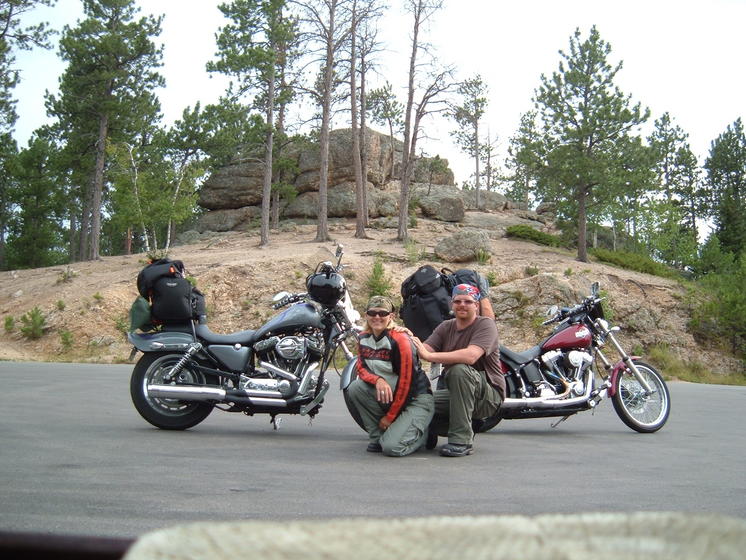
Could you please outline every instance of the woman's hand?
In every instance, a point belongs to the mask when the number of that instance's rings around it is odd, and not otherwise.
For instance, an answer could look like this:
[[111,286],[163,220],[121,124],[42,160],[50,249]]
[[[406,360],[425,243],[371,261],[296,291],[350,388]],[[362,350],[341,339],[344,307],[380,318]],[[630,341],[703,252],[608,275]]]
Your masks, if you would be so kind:
[[379,378],[376,382],[376,397],[378,401],[382,404],[390,404],[393,400],[393,392],[390,386],[383,378]]

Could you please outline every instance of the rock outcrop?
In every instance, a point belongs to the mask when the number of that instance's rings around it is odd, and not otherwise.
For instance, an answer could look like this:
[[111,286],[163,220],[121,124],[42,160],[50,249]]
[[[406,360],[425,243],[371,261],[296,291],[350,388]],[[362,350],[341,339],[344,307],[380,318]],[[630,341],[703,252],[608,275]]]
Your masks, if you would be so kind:
[[[474,191],[465,191],[455,186],[453,173],[447,166],[447,160],[439,159],[434,166],[435,158],[421,158],[416,161],[410,190],[413,207],[421,215],[445,222],[464,222],[468,211],[475,210],[485,212],[524,211],[523,217],[540,230],[547,221],[536,214],[522,209],[520,205],[495,192],[481,191],[479,209]],[[241,230],[250,229],[260,215],[263,170],[260,162],[250,158],[237,158],[234,162],[216,171],[205,182],[200,192],[198,204],[207,210],[196,227],[199,232]],[[399,210],[400,176],[403,143],[368,128],[366,140],[369,157],[366,185],[370,219],[398,216]],[[344,129],[331,132],[329,157],[328,216],[334,218],[347,218],[356,216],[355,184],[351,148],[351,130]],[[317,217],[320,161],[317,144],[294,147],[290,157],[296,161],[297,170],[291,181],[297,195],[281,203],[281,217],[290,219],[297,218],[313,219]]]
[[[245,229],[250,222],[260,214],[257,209],[261,205],[263,172],[262,164],[253,158],[243,157],[218,170],[207,179],[200,191],[198,204],[207,210],[198,226],[199,231],[224,231]],[[366,136],[368,163],[366,183],[371,218],[398,214],[398,193],[403,143],[372,130],[368,129]],[[354,170],[351,149],[351,129],[331,131],[329,154],[328,217],[350,217],[356,215]],[[317,214],[320,162],[320,157],[317,144],[291,148],[290,158],[295,160],[297,170],[291,182],[297,194],[292,200],[282,202],[281,215],[288,218],[315,218]],[[428,181],[430,185],[449,186],[453,189],[454,177],[447,165],[445,170],[429,174],[428,157],[416,161],[414,181]]]

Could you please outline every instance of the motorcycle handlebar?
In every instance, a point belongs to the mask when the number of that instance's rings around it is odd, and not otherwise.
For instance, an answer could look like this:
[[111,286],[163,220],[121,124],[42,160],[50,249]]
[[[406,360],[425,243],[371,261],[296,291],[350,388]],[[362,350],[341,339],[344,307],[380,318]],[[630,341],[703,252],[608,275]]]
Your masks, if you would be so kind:
[[572,307],[566,307],[560,308],[559,312],[553,317],[543,322],[542,325],[546,325],[561,321],[568,317],[590,308],[594,304],[599,302],[603,299],[601,298],[590,296],[583,301],[583,302]]
[[304,300],[306,295],[307,294],[303,293],[299,294],[292,294],[271,305],[272,309],[278,309],[293,303],[299,302]]

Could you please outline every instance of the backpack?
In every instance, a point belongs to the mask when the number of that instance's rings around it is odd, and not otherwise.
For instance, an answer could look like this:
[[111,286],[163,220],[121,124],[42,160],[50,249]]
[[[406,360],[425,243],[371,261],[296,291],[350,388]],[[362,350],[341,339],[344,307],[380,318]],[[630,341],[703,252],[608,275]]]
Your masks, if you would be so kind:
[[161,278],[166,277],[185,277],[185,268],[183,262],[179,260],[173,261],[169,259],[159,259],[152,262],[142,269],[137,277],[137,288],[141,296],[147,299],[149,298],[156,282]]
[[439,271],[430,265],[423,265],[403,282],[401,286],[402,305],[400,313],[405,326],[411,330],[413,334],[423,341],[427,339],[438,324],[452,317],[451,312],[451,294],[454,286],[464,283],[479,287],[480,283],[479,273],[469,269],[460,269],[454,272],[444,267]]
[[137,279],[138,292],[142,295],[132,304],[131,315],[135,310],[138,320],[130,322],[132,327],[138,327],[143,330],[149,330],[141,300],[149,301],[150,320],[153,325],[170,325],[187,323],[193,319],[203,319],[206,315],[204,295],[185,278],[185,269],[182,261],[172,261],[168,259],[160,259],[148,265],[139,272]]
[[405,280],[401,286],[402,306],[400,311],[403,322],[414,334],[423,341],[430,336],[435,327],[450,316],[450,308],[451,290],[447,276],[430,265],[423,265]]
[[444,268],[440,271],[447,276],[447,280],[450,286],[451,292],[454,286],[461,284],[466,284],[474,286],[481,289],[480,286],[481,285],[480,276],[478,272],[472,269],[459,269],[454,272],[446,268]]

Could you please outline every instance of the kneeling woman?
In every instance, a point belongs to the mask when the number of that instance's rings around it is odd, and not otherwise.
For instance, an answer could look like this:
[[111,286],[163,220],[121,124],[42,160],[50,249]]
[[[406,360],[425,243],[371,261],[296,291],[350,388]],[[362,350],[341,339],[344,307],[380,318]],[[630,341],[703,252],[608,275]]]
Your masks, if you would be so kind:
[[393,305],[389,299],[381,296],[373,296],[366,305],[366,318],[367,326],[360,336],[357,369],[357,379],[349,386],[348,393],[352,406],[356,409],[369,436],[368,452],[379,452],[391,456],[404,456],[413,452],[426,443],[428,424],[434,415],[434,402],[429,380],[419,364],[415,348],[407,334],[393,329]]

